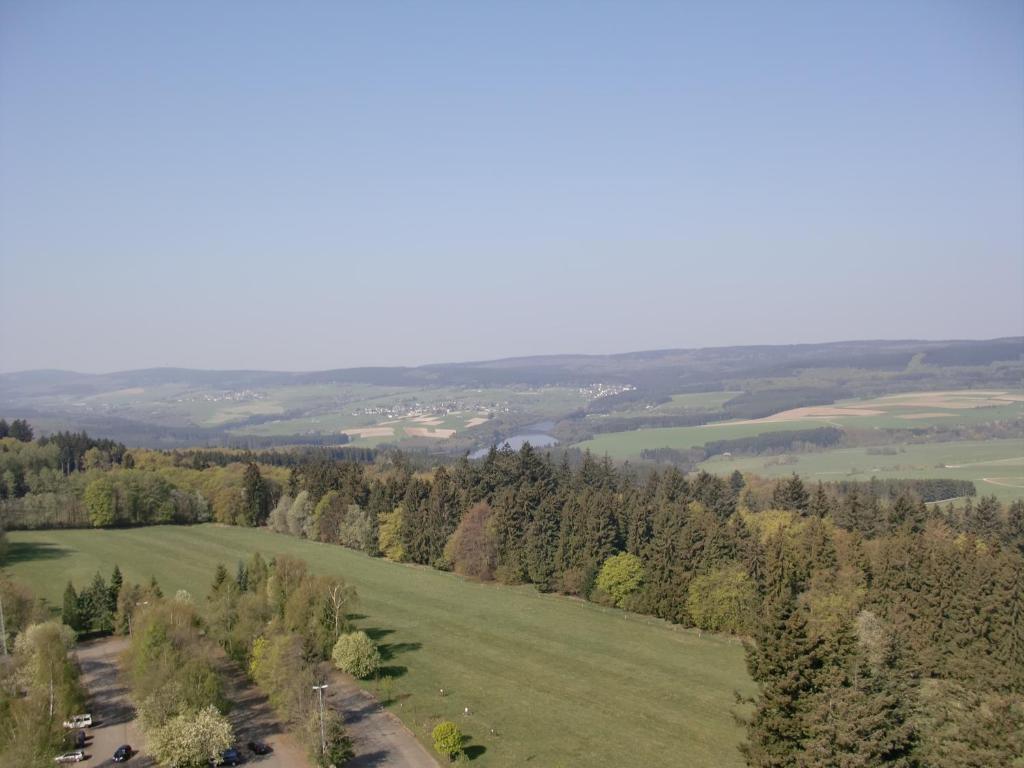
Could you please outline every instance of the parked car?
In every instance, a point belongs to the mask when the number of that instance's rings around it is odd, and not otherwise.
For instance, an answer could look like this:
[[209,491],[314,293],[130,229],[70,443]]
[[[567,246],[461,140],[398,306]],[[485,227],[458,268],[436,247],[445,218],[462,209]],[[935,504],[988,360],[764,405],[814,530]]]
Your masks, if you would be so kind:
[[113,762],[125,762],[133,755],[133,751],[130,745],[123,745],[118,747],[113,756]]
[[91,727],[93,723],[91,714],[87,713],[72,716],[62,724],[67,728],[75,728],[79,729],[84,728]]
[[270,754],[273,750],[268,744],[257,741],[250,741],[247,746],[252,753],[259,756]]
[[85,753],[78,749],[77,751],[64,753],[55,757],[54,761],[59,764],[77,762],[79,762],[85,759]]
[[240,765],[244,762],[244,758],[237,748],[231,747],[223,751],[220,759],[217,763],[218,766],[236,766]]
[[75,748],[80,750],[85,747],[87,740],[87,733],[83,730],[78,730],[71,735],[71,739]]

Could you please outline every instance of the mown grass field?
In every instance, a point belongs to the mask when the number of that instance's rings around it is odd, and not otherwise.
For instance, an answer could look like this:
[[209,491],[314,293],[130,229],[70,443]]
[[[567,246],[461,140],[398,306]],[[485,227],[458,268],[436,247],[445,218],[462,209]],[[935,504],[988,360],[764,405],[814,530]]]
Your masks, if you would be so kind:
[[737,469],[767,477],[787,476],[795,471],[807,481],[824,480],[868,480],[874,476],[880,478],[930,478],[941,477],[974,481],[979,495],[994,495],[1002,501],[1024,498],[1024,440],[964,441],[897,446],[891,446],[901,452],[890,455],[868,453],[866,448],[835,449],[819,453],[795,454],[796,464],[778,464],[776,456],[732,457],[715,456],[699,466],[709,472],[726,475]]
[[748,437],[771,431],[787,431],[801,429],[811,429],[825,425],[817,420],[780,422],[772,424],[754,423],[715,423],[701,426],[656,428],[600,434],[575,446],[584,450],[588,449],[598,456],[608,455],[614,459],[639,459],[642,449],[652,449],[665,447],[682,450],[701,446],[710,441]]
[[[811,418],[804,408],[763,419],[716,423],[695,427],[649,429],[602,434],[577,446],[616,459],[640,459],[642,450],[666,447],[683,450],[698,447],[710,441],[753,436],[768,432],[810,429],[830,425],[861,432],[877,429],[907,430],[938,426],[963,426],[995,421],[1010,421],[1024,417],[1024,390],[967,390],[935,393],[908,393],[861,400],[848,400],[822,407],[823,415]],[[780,464],[775,456],[731,457],[715,456],[699,466],[717,474],[728,474],[737,469],[768,477],[783,476],[795,472],[811,480],[890,478],[949,478],[975,481],[979,494],[994,495],[1005,501],[1024,497],[1024,440],[994,440],[886,445],[900,452],[894,455],[870,453],[868,448],[837,448],[818,453],[796,454],[796,463]]]
[[107,576],[116,562],[130,581],[144,581],[155,575],[167,595],[186,588],[199,600],[206,594],[217,562],[231,569],[252,552],[295,555],[306,559],[315,571],[344,576],[360,593],[357,624],[389,647],[395,672],[393,709],[429,747],[426,730],[440,717],[456,720],[477,748],[474,764],[482,766],[741,766],[737,745],[743,736],[733,719],[733,691],[752,692],[739,643],[729,638],[693,634],[656,620],[553,595],[541,595],[532,588],[473,583],[451,574],[374,559],[353,551],[258,530],[207,525],[106,531],[90,530],[11,532],[10,572],[57,606],[67,579],[84,586],[98,568]]

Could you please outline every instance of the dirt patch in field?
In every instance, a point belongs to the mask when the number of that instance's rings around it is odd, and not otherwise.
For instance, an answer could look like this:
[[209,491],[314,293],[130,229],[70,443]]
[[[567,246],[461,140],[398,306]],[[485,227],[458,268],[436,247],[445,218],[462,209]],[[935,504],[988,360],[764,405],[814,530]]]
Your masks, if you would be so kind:
[[466,422],[465,427],[467,429],[486,423],[489,419],[486,417],[473,417]]
[[[846,416],[871,416],[884,415],[886,411],[866,408],[826,406],[808,406],[789,410],[758,419],[728,422],[728,424],[748,424],[769,423],[832,418]],[[722,426],[722,421],[704,426]]]
[[952,414],[945,412],[923,412],[919,413],[897,415],[897,418],[907,420],[952,416]]
[[441,418],[432,416],[419,416],[412,419],[413,422],[419,423],[431,426],[435,426],[440,424],[444,421]]
[[407,435],[411,437],[422,437],[446,439],[452,437],[457,431],[453,429],[430,429],[422,427],[405,427],[404,429]]
[[361,438],[377,437],[394,436],[394,429],[391,427],[365,427],[363,428],[357,428],[345,429],[343,433]]

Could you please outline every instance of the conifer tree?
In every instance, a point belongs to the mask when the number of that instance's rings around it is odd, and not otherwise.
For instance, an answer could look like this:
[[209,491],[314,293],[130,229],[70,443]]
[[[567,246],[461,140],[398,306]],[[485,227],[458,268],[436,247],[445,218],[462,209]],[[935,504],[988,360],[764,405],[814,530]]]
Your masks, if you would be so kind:
[[62,618],[62,622],[76,631],[80,631],[83,629],[80,599],[74,588],[72,582],[68,581],[63,595]]
[[773,495],[772,504],[774,508],[806,514],[810,507],[810,498],[801,479],[795,473],[788,479],[777,483]]
[[240,559],[237,563],[235,582],[237,588],[239,592],[244,592],[248,590],[248,572],[244,563]]
[[228,573],[226,568],[222,563],[218,563],[216,568],[211,590],[215,593],[220,592],[222,588],[228,580]]
[[856,647],[851,626],[845,624],[825,642],[828,648],[815,692],[809,702],[806,717],[807,734],[795,763],[802,768],[816,768],[820,766],[842,766],[852,768],[870,768],[881,765],[909,768],[918,764],[914,754],[917,738],[911,719],[913,694],[907,677],[898,667],[895,643],[891,637],[884,639],[879,664],[871,664],[865,649]]
[[823,483],[820,480],[817,484],[814,495],[810,502],[809,513],[819,518],[830,517],[833,513],[833,505],[832,500],[825,488]]
[[750,767],[757,768],[791,768],[796,765],[796,757],[808,735],[804,714],[809,698],[814,691],[822,663],[820,640],[808,636],[805,616],[797,604],[791,585],[769,602],[763,619],[757,629],[754,642],[747,645],[747,666],[760,691],[755,703],[755,710],[747,725],[747,741],[741,748]]
[[109,588],[108,607],[111,613],[115,613],[117,609],[118,598],[122,589],[123,581],[123,577],[118,565],[115,563],[111,577]]

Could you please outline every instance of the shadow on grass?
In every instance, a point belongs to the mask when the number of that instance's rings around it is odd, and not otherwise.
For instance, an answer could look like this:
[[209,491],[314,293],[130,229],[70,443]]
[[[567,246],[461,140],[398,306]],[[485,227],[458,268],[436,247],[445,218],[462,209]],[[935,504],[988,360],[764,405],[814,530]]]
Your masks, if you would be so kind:
[[53,560],[66,557],[70,554],[69,550],[48,542],[41,542],[26,541],[22,542],[11,542],[8,547],[7,553],[3,564],[8,566],[36,560]]
[[483,755],[487,751],[485,746],[481,745],[465,744],[473,738],[467,734],[464,738],[463,752],[466,756],[468,760],[472,761],[477,759]]
[[382,638],[394,633],[396,630],[383,628],[371,627],[363,630],[375,643]]
[[383,661],[390,661],[400,654],[421,649],[423,644],[419,642],[405,642],[401,643],[385,643],[377,645]]
[[395,679],[402,677],[407,673],[408,669],[406,666],[398,665],[392,665],[388,666],[383,666],[378,669],[378,674],[382,677],[389,677]]

